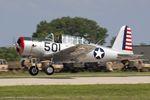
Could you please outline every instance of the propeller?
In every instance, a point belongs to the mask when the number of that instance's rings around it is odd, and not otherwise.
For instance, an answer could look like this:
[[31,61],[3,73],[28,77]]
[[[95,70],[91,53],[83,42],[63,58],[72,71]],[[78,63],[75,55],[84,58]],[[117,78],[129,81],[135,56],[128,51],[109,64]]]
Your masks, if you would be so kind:
[[18,39],[14,38],[13,39],[13,47],[15,47],[18,54],[21,54],[23,52],[24,46],[24,37],[19,37]]

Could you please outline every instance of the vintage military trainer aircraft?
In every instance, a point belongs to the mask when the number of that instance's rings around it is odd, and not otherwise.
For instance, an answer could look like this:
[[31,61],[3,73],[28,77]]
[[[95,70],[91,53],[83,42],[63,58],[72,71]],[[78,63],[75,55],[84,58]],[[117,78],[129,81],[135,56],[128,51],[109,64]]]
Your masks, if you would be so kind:
[[[85,38],[81,37],[71,37],[65,36],[60,39],[59,42],[54,42],[54,37],[53,35],[49,36],[49,38],[42,40],[35,39],[27,37],[19,37],[16,44],[16,49],[19,55],[20,54],[22,56],[29,57],[33,57],[40,58],[41,61],[46,60],[51,60],[51,59],[55,62],[95,62],[104,63],[109,61],[113,61],[120,60],[124,64],[129,61],[128,60],[137,58],[137,56],[133,54],[132,41],[132,31],[130,27],[125,25],[123,26],[122,26],[120,30],[112,47],[113,48],[104,47],[102,46],[97,44],[89,43]],[[45,72],[49,75],[53,74],[54,70],[53,66],[50,63],[49,66],[45,66]],[[29,71],[31,75],[37,75],[38,71],[38,70],[37,66],[33,66],[29,68]]]

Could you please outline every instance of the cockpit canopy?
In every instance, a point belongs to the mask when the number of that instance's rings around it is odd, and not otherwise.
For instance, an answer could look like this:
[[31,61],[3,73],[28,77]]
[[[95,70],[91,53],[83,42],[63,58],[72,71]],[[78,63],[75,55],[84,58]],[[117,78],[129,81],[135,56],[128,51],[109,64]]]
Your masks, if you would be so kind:
[[63,34],[58,37],[56,38],[58,39],[54,39],[54,37],[53,33],[51,33],[44,39],[51,41],[53,41],[54,43],[54,41],[58,43],[64,43],[77,44],[89,44],[90,42],[86,39],[84,37],[76,36],[67,35]]
[[54,39],[54,35],[55,34],[51,33],[46,37],[44,38],[46,39],[34,38],[29,37],[25,37],[24,36],[25,40],[39,41],[50,41],[60,43],[64,43],[77,44],[89,44],[90,42],[86,39],[84,37],[76,36],[67,35],[63,34],[59,36],[59,38]]
[[83,37],[75,36],[66,35],[62,35],[62,43],[66,43],[77,44],[89,44],[89,41]]

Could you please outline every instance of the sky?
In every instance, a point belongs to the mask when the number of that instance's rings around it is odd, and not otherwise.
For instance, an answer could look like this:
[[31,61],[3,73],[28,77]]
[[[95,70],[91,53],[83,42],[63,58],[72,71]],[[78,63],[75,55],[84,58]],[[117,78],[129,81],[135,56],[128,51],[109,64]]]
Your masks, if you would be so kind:
[[110,41],[113,36],[116,36],[119,30],[122,25],[127,25],[131,27],[133,32],[133,43],[137,45],[141,43],[150,44],[150,35],[149,31],[150,27],[150,0],[0,0],[0,47],[5,46],[12,46],[15,40],[20,36],[27,36],[31,37],[32,33],[36,31],[36,27],[41,21],[45,20],[49,22],[54,19],[59,18],[66,16],[75,17],[82,17],[90,19],[95,21],[101,26],[107,28],[108,32],[106,33],[109,35],[106,40],[106,45],[109,45]]

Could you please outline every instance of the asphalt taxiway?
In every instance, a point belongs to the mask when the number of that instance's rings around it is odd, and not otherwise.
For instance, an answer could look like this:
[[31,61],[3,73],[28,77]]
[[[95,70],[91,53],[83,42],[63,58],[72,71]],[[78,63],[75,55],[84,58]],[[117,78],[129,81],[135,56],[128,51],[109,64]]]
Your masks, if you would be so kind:
[[150,83],[150,76],[132,76],[130,77],[72,77],[60,78],[62,77],[54,78],[9,78],[3,79],[5,78],[0,79],[0,86],[8,86],[25,85],[79,85],[96,84],[137,84]]

